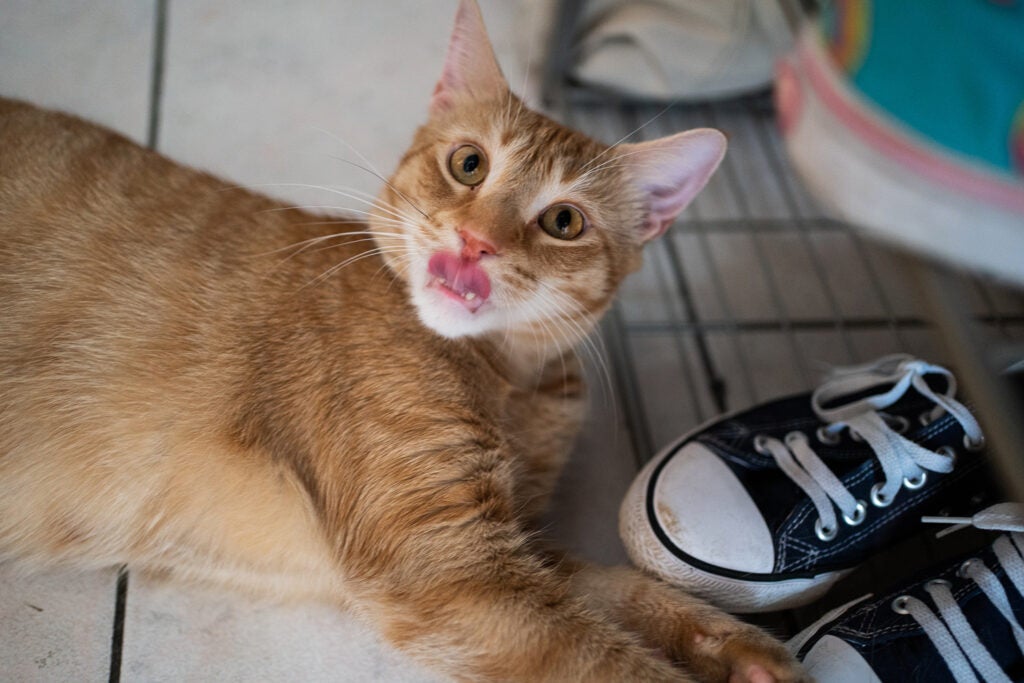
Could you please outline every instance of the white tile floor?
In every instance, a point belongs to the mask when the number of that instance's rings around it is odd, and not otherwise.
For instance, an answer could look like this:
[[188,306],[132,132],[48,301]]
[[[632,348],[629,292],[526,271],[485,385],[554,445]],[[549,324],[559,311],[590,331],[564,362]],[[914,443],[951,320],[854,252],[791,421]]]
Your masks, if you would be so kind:
[[[644,269],[629,282],[605,329],[611,390],[592,382],[592,415],[569,465],[549,519],[552,536],[586,557],[609,564],[625,561],[615,530],[618,503],[639,464],[676,435],[719,412],[811,386],[820,364],[866,360],[878,354],[902,349],[936,358],[934,340],[919,321],[919,306],[898,261],[824,218],[785,166],[770,117],[758,103],[673,110],[646,128],[644,135],[659,135],[695,125],[718,125],[731,134],[732,150],[722,171],[667,239],[653,248]],[[421,119],[443,56],[456,0],[220,0],[168,0],[156,146],[165,154],[300,204],[335,204],[332,196],[295,185],[346,185],[373,192],[378,181],[337,157],[359,161],[349,144],[385,173],[391,170]],[[394,652],[353,619],[316,606],[279,607],[185,588],[156,585],[133,573],[129,579],[119,673],[127,681],[431,680],[431,676]],[[150,138],[157,0],[0,0],[0,93],[71,111],[114,128],[145,144]],[[110,677],[117,573],[22,575],[0,566],[0,681],[97,681]],[[518,0],[480,0],[503,66],[513,85],[523,82],[526,31],[520,25],[522,6]],[[563,111],[563,116],[601,139],[617,139],[657,110],[605,106]],[[1021,337],[1024,325],[1021,297],[978,288],[976,311],[995,320],[998,333]]]
[[114,618],[116,573],[112,571],[91,573],[51,572],[33,576],[22,575],[0,565],[0,621],[3,625],[0,640],[0,679],[8,681],[100,681],[108,678],[111,635]]

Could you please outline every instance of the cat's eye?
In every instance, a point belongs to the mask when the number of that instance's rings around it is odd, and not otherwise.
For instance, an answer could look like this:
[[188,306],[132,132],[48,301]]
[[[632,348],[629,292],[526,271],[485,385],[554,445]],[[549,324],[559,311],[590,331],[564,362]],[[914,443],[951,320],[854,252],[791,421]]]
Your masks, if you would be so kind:
[[584,220],[580,211],[571,205],[565,204],[556,204],[549,207],[540,215],[539,224],[549,235],[561,240],[571,240],[580,235],[584,227]]
[[479,148],[469,143],[456,148],[449,157],[448,166],[453,177],[459,182],[468,186],[475,186],[479,184],[486,178],[489,168],[486,156]]

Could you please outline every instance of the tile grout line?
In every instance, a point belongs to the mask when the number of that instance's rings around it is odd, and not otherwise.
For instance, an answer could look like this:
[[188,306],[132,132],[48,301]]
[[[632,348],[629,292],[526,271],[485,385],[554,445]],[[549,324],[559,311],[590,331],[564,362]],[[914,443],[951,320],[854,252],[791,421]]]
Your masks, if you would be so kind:
[[[166,43],[168,0],[155,0],[154,9],[153,44],[146,143],[147,148],[156,151],[158,144],[161,107],[162,102]],[[120,683],[121,672],[129,575],[128,566],[122,565],[118,572],[115,599],[114,619],[112,625],[109,679],[109,683]]]
[[124,633],[124,625],[129,577],[127,566],[123,566],[119,569],[116,588],[115,609],[111,643],[109,683],[119,683],[121,676],[121,669]]
[[149,113],[146,144],[149,149],[156,150],[158,142],[161,108],[162,102],[167,29],[166,25],[168,0],[156,0],[155,7],[154,41],[149,100]]

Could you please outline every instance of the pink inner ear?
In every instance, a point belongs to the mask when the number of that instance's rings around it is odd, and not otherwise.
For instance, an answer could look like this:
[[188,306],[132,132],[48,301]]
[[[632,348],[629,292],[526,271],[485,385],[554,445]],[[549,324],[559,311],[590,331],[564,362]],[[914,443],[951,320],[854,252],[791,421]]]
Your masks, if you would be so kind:
[[647,214],[641,237],[644,242],[661,235],[704,187],[724,157],[726,146],[725,136],[719,131],[711,129],[697,129],[647,142],[620,146],[620,156],[626,161],[634,180],[647,197]]
[[508,88],[498,65],[483,22],[482,16],[475,0],[462,0],[459,6],[442,74],[435,87],[430,106],[432,112],[445,111],[451,108],[454,101],[460,97],[484,99],[504,93]]

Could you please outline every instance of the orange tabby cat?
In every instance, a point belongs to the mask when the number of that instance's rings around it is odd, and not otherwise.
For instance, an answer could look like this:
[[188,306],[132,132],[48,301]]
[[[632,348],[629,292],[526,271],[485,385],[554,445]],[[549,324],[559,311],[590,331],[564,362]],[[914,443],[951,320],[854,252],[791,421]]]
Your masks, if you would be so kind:
[[610,150],[527,109],[506,88],[473,0],[464,0],[430,114],[364,226],[339,227],[173,163],[93,124],[0,99],[0,556],[42,565],[60,563],[86,568],[117,565],[292,599],[315,598],[358,611],[399,648],[459,680],[586,681],[720,680],[765,682],[804,680],[798,666],[773,638],[636,571],[589,566],[540,546],[530,524],[544,504],[581,418],[581,379],[569,348],[593,327],[624,275],[638,267],[643,243],[661,233],[705,183],[725,152],[722,134],[705,129]]

